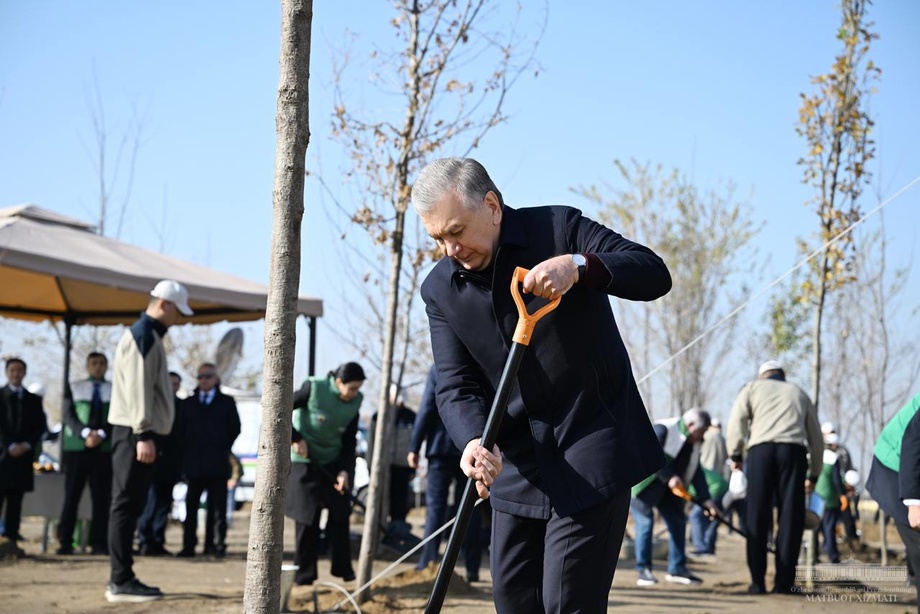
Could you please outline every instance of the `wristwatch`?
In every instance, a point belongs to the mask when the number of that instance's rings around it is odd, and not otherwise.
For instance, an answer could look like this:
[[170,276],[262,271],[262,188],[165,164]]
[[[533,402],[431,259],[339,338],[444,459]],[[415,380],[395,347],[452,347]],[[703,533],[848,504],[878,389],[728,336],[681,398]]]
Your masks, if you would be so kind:
[[586,258],[582,253],[571,254],[571,259],[573,263],[577,266],[578,272],[578,281],[580,282],[583,278],[586,270],[587,262]]

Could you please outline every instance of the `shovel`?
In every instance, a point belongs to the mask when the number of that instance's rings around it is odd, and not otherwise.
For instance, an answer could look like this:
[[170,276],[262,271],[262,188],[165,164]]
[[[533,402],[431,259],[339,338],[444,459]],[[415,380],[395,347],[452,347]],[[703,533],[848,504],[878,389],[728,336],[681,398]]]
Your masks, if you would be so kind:
[[[742,537],[746,540],[750,539],[749,535],[745,532],[733,525],[729,520],[725,518],[721,512],[717,512],[712,514],[706,513],[710,518],[719,522],[726,526],[730,531],[735,533]],[[706,509],[699,501],[695,500],[689,492],[682,486],[671,488],[671,492],[678,497]],[[767,545],[767,549],[770,553],[777,554],[774,547]],[[707,508],[706,512],[711,512]]]
[[[523,355],[531,340],[534,327],[537,321],[558,306],[561,297],[549,302],[531,315],[527,312],[519,287],[529,270],[517,266],[512,276],[511,293],[518,310],[519,319],[513,337],[513,343],[500,380],[486,423],[480,444],[488,450],[493,448]],[[435,614],[440,612],[469,522],[478,493],[473,480],[469,479],[464,489],[457,513],[429,600],[424,610],[425,614]]]

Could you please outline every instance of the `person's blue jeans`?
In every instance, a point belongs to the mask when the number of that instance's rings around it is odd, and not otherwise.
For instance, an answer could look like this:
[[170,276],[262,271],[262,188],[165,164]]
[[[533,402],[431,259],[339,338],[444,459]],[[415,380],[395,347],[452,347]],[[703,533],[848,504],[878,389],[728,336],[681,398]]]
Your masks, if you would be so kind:
[[[718,521],[707,516],[701,506],[694,505],[690,513],[689,518],[691,529],[691,541],[696,552],[702,554],[715,554],[717,537]],[[721,509],[718,500],[714,503]]]
[[[456,513],[456,506],[467,480],[459,465],[459,457],[429,457],[425,497],[426,511],[425,537],[431,535]],[[481,563],[481,514],[479,509],[474,508],[461,548],[468,576],[478,577]],[[423,569],[431,562],[440,562],[439,546],[442,538],[450,534],[450,528],[426,543],[421,552],[417,569]],[[455,485],[455,504],[449,511],[447,504],[449,490],[452,481]]]
[[[655,506],[669,530],[668,573],[677,573],[686,571],[686,556],[685,552],[686,532],[686,516],[684,510],[684,502],[671,494],[665,494]],[[630,505],[635,527],[636,570],[652,569],[652,541],[654,517],[654,508],[640,499],[632,498]]]

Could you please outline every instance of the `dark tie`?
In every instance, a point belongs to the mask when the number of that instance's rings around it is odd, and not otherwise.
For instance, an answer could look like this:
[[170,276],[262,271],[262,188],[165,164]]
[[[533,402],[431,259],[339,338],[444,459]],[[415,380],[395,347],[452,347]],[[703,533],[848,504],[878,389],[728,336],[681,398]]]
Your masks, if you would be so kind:
[[21,387],[13,393],[14,400],[11,404],[12,415],[11,418],[12,427],[14,435],[18,436],[21,428],[22,412],[22,405],[23,389]]
[[92,429],[97,429],[101,427],[102,423],[102,411],[101,388],[101,382],[97,381],[93,381],[93,391],[91,401],[90,413],[88,427]]
[[205,406],[209,405],[208,401],[209,397],[209,393],[202,393],[201,398],[201,403],[204,407]]

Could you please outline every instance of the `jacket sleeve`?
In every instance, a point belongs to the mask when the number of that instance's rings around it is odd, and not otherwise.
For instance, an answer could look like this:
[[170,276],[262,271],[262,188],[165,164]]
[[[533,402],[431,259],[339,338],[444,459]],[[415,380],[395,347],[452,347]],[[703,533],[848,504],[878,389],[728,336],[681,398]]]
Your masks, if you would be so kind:
[[[76,414],[72,390],[69,382],[66,387],[63,402],[63,420],[65,425],[70,428],[74,435],[82,439],[82,430],[86,425],[80,421]],[[108,427],[107,434],[111,434],[111,427],[107,424]]]
[[28,432],[24,434],[27,442],[31,445],[33,451],[37,453],[41,451],[41,442],[42,438],[48,429],[47,424],[47,417],[42,404],[41,398],[30,393],[31,400],[31,404],[33,408],[32,417],[30,421],[30,428]]
[[815,478],[820,475],[823,469],[823,459],[824,445],[823,436],[817,416],[817,411],[809,398],[804,392],[800,392],[803,404],[806,408],[805,425],[806,435],[809,446],[809,478]]
[[346,471],[350,477],[354,475],[356,459],[356,440],[360,413],[348,424],[342,435],[342,450],[338,462],[338,471]]
[[[666,485],[676,474],[672,467],[671,458],[661,469],[656,472],[657,479]],[[661,424],[652,424],[659,443],[663,448],[667,438],[667,428]]]
[[903,434],[900,451],[900,461],[898,477],[900,499],[920,499],[920,411],[913,416]]
[[[306,379],[300,389],[294,393],[293,404],[293,409],[299,409],[306,410],[311,390],[311,383],[309,379]],[[302,440],[303,436],[297,429],[292,420],[292,435],[291,439],[292,443],[296,443]]]
[[651,301],[667,294],[671,287],[671,277],[667,267],[663,260],[649,248],[629,240],[612,230],[582,215],[579,209],[566,207],[565,212],[565,220],[564,224],[568,234],[567,242],[571,253],[590,253],[596,255],[610,274],[610,282],[604,290],[607,294],[625,299],[641,301]]
[[746,384],[741,389],[733,405],[727,427],[726,438],[726,447],[729,458],[736,462],[742,462],[745,443],[750,435],[750,425],[752,418],[752,411],[750,401],[750,385]]
[[433,300],[425,295],[423,285],[423,295],[425,299],[430,328],[432,351],[436,359],[436,403],[439,414],[449,435],[459,450],[463,451],[469,441],[482,437],[488,414],[489,404],[484,392],[491,391],[492,386],[481,372],[467,349],[451,328],[448,322]]
[[432,367],[429,372],[410,440],[410,452],[419,453],[423,442],[430,437],[431,432],[437,416],[437,408],[435,400],[436,390],[436,373],[434,368]]
[[229,403],[228,420],[228,437],[229,441],[227,443],[228,447],[232,448],[233,444],[241,432],[241,423],[237,406],[234,399],[228,396]]

